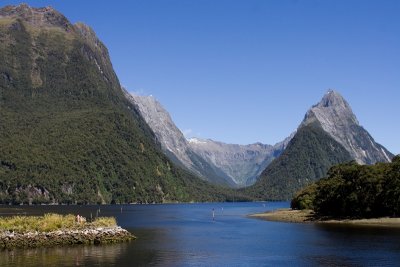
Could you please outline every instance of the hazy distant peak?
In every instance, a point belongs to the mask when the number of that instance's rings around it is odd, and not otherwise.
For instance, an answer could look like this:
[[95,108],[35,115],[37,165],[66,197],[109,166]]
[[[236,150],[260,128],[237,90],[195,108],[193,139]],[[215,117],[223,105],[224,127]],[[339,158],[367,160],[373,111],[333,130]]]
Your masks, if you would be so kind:
[[193,151],[219,170],[224,173],[233,180],[235,184],[241,187],[254,183],[260,174],[273,159],[280,155],[286,146],[287,142],[282,142],[274,146],[263,144],[259,142],[245,145],[235,144],[229,144],[209,139],[193,138],[188,140],[189,145]]
[[200,139],[201,138],[197,138],[193,137],[195,138],[189,138],[188,141],[190,144],[203,144],[207,143],[206,140]]

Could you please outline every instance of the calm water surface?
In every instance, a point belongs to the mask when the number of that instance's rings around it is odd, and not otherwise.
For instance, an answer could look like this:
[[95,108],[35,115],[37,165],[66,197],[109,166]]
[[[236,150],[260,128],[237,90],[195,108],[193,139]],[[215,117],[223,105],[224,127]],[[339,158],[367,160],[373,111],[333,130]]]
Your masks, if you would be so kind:
[[[284,207],[288,207],[289,203],[283,202],[270,203],[240,203],[176,204],[153,205],[77,206],[0,207],[0,215],[8,215],[17,213],[40,214],[51,212],[80,214],[89,218],[96,215],[96,210],[100,208],[100,216],[115,216],[119,224],[136,235],[138,239],[128,243],[99,246],[79,246],[56,248],[43,248],[23,250],[0,251],[0,266],[176,266],[400,266],[400,230],[388,228],[352,227],[339,225],[297,224],[273,222],[247,218],[246,215]],[[212,209],[215,209],[215,221],[212,217]]]

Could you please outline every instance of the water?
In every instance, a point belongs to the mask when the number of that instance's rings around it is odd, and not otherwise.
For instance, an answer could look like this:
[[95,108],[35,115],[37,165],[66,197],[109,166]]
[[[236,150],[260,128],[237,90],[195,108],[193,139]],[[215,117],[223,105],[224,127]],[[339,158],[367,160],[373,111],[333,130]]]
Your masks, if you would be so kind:
[[[68,206],[0,207],[0,214],[40,214],[51,212],[80,214],[89,218],[96,215],[100,207],[100,216],[115,216],[119,224],[136,235],[138,239],[128,243],[98,246],[80,246],[0,251],[0,266],[171,266],[400,266],[400,229],[361,227],[336,225],[278,223],[249,218],[245,215],[288,206],[286,202],[264,204],[260,203],[219,203],[197,204],[129,205],[119,206]],[[215,212],[215,220],[213,220],[212,213],[213,207]]]

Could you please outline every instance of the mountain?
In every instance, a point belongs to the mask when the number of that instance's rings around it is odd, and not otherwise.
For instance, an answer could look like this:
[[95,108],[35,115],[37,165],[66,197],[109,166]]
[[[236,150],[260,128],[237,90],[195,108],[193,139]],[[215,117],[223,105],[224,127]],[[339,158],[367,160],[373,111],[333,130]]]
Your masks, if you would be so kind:
[[372,164],[378,162],[389,162],[393,155],[382,146],[376,143],[370,135],[359,123],[346,100],[337,92],[329,90],[318,104],[313,106],[306,114],[295,135],[289,143],[285,151],[264,170],[256,184],[242,191],[260,199],[286,200],[292,198],[294,193],[305,186],[325,176],[330,167],[339,163],[355,160],[361,163]]
[[209,139],[205,140],[197,138],[187,140],[179,129],[175,125],[169,114],[153,96],[143,96],[126,92],[126,96],[131,102],[137,106],[141,114],[144,118],[155,134],[165,154],[173,161],[206,180],[216,184],[227,185],[231,187],[243,187],[253,184],[261,173],[272,160],[281,154],[292,136],[273,146],[259,143],[248,145],[227,144],[215,141]]
[[258,143],[246,145],[230,144],[214,141],[210,139],[203,139],[195,138],[189,139],[189,144],[193,151],[200,156],[211,165],[215,166],[229,177],[237,186],[241,187],[248,186],[256,182],[257,179],[261,173],[272,161],[275,158],[283,152],[291,137],[289,137],[284,141],[274,145],[275,146]]
[[371,136],[359,123],[350,106],[347,102],[337,91],[329,90],[318,104],[312,107],[307,113],[301,125],[307,125],[316,121],[320,123],[324,131],[328,133],[349,152],[352,158],[356,160],[360,164],[374,164],[377,162],[389,162],[393,156],[389,151],[379,144],[377,144]]
[[127,100],[112,66],[107,49],[91,28],[81,23],[71,24],[66,17],[50,7],[35,8],[22,4],[17,6],[7,6],[0,9],[0,203],[111,203],[189,201],[222,201],[231,198],[229,190],[213,186],[174,165],[162,152],[154,134],[133,104]]
[[204,180],[217,184],[235,187],[234,182],[226,175],[211,164],[211,165],[193,151],[183,134],[176,126],[167,110],[152,96],[144,96],[135,94],[131,94],[125,90],[125,94],[128,100],[137,107],[140,113],[143,117],[154,133],[164,152],[173,162],[187,169],[200,177]]

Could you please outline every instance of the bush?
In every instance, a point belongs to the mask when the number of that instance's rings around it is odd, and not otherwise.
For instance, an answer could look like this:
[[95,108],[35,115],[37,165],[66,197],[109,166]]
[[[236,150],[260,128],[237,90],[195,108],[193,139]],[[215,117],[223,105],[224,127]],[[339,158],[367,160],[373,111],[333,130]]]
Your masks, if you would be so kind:
[[364,165],[359,165],[354,162],[336,165],[329,170],[328,176],[300,191],[292,201],[291,206],[295,209],[304,209],[313,208],[316,213],[325,216],[366,218],[370,217],[389,216],[400,216],[400,157],[396,155],[391,163],[378,163],[372,166]]

